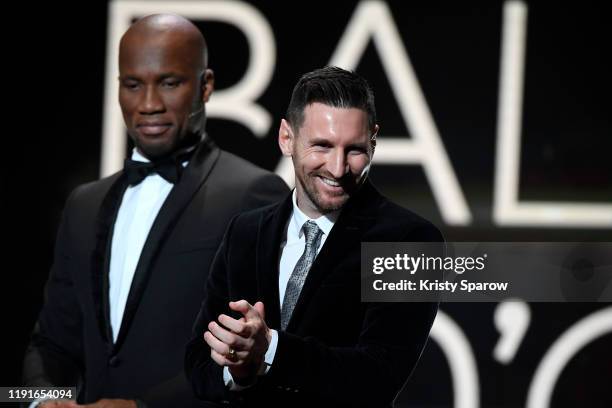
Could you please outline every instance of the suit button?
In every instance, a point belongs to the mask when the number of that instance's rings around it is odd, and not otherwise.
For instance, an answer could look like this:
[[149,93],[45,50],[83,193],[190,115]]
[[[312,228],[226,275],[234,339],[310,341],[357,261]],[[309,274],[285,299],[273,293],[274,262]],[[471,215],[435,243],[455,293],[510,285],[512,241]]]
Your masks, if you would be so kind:
[[117,367],[119,366],[121,361],[120,360],[117,356],[111,356],[108,361],[109,366],[112,367]]

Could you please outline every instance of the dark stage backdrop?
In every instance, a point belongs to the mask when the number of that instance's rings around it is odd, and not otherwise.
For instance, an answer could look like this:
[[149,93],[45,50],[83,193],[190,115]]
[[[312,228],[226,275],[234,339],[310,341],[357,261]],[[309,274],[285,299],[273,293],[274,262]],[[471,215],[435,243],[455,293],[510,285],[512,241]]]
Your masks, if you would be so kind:
[[[5,37],[5,104],[5,140],[18,142],[4,154],[2,211],[7,239],[3,267],[5,297],[1,386],[19,384],[21,357],[41,303],[43,286],[48,274],[55,234],[64,200],[75,186],[109,173],[123,157],[126,144],[114,93],[114,43],[131,19],[157,11],[176,11],[192,18],[205,33],[210,47],[210,65],[216,73],[217,92],[209,105],[208,133],[220,146],[280,174],[287,175],[276,142],[277,129],[294,84],[302,73],[331,63],[354,69],[369,79],[375,90],[381,131],[371,178],[388,196],[437,223],[450,241],[611,241],[612,233],[612,92],[609,18],[603,9],[587,3],[483,2],[324,1],[192,2],[153,1],[65,4],[58,2],[20,11]],[[537,401],[550,400],[550,406],[612,407],[612,307],[601,303],[546,304],[517,302],[443,305],[420,365],[397,400],[397,406],[514,407],[544,407]]]

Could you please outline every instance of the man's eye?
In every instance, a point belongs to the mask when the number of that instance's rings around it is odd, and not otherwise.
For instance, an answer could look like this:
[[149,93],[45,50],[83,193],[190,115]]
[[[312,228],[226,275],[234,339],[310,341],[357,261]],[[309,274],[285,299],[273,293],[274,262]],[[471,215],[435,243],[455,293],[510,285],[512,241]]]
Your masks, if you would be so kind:
[[140,85],[136,82],[124,82],[123,85],[126,88],[130,90],[134,90],[138,88],[139,86]]
[[349,151],[350,154],[355,155],[363,154],[367,154],[367,151],[365,149],[361,148],[354,148]]
[[180,81],[174,80],[167,80],[162,83],[162,86],[168,88],[177,88],[180,83]]

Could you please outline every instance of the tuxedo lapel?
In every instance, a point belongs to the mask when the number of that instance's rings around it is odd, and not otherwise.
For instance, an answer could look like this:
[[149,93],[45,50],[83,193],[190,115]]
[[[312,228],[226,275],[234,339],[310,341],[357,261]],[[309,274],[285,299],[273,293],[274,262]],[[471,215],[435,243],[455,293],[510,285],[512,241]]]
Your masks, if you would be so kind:
[[[307,276],[288,324],[287,331],[292,331],[299,322],[315,292],[325,278],[338,264],[339,260],[343,259],[348,251],[360,247],[361,238],[371,227],[376,218],[369,215],[368,207],[374,205],[380,196],[370,184],[367,182],[355,197],[350,200],[342,211],[337,221],[316,258]],[[354,271],[359,276],[360,270]]]
[[120,330],[114,347],[115,351],[120,348],[128,332],[145,288],[154,262],[160,248],[168,235],[168,231],[173,227],[184,209],[191,201],[194,195],[205,181],[220,155],[220,150],[210,142],[206,141],[201,143],[183,174],[179,183],[175,185],[162,206],[152,226],[141,253],[134,275],[125,308]]
[[111,241],[114,225],[120,205],[122,197],[128,185],[121,172],[116,175],[111,178],[108,189],[105,193],[95,222],[95,242],[91,257],[91,286],[96,318],[102,339],[108,344],[112,344],[112,331],[110,323],[109,294],[109,281],[108,274],[110,263]]
[[290,194],[274,211],[263,215],[260,221],[257,244],[257,273],[258,295],[262,296],[261,301],[265,304],[266,320],[269,327],[277,329],[280,328],[280,306],[278,286],[279,272],[280,245],[285,235],[285,229],[292,210],[292,200]]

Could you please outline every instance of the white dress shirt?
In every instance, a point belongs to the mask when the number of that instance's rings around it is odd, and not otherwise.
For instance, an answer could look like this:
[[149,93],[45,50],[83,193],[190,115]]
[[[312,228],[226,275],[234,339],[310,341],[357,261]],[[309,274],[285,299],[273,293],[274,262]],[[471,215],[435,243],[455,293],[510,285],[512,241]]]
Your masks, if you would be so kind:
[[[109,275],[109,292],[110,318],[114,343],[117,340],[127,300],[136,268],[143,248],[152,226],[160,209],[167,198],[174,185],[163,178],[158,174],[152,173],[145,178],[141,183],[127,188],[122,199],[114,226],[111,248]],[[144,162],[150,161],[134,148],[132,155],[132,160]]]
[[[284,239],[280,245],[279,279],[278,283],[279,295],[279,304],[282,306],[287,285],[291,275],[297,263],[305,250],[305,235],[302,227],[308,221],[314,221],[323,233],[317,251],[317,256],[323,246],[335,223],[339,214],[339,211],[324,215],[314,219],[307,216],[297,205],[296,190],[294,189],[292,196],[293,210],[285,229]],[[278,342],[278,332],[271,328],[271,340],[264,358],[265,368],[260,374],[264,374],[268,372],[273,362]],[[223,374],[225,384],[232,390],[237,391],[248,387],[238,385],[234,382],[230,373],[228,367],[224,367]]]

